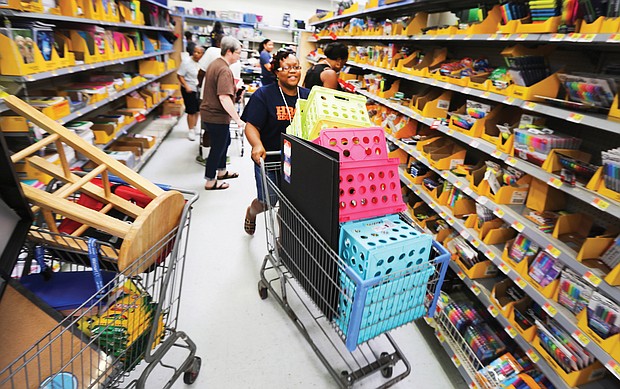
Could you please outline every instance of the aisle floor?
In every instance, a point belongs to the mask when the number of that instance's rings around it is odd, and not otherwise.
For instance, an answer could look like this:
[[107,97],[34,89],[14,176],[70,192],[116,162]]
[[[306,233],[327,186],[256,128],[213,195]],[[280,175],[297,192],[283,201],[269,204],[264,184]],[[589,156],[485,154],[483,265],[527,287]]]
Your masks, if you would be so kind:
[[[239,178],[228,181],[231,187],[222,191],[203,191],[204,168],[195,162],[199,143],[188,141],[186,120],[182,118],[141,173],[153,181],[198,191],[201,197],[194,206],[188,249],[179,325],[179,329],[185,331],[197,345],[197,353],[202,359],[202,370],[193,388],[336,388],[334,381],[283,310],[273,299],[261,300],[256,292],[260,266],[266,253],[264,218],[258,217],[255,237],[248,236],[242,228],[246,207],[255,196],[255,190],[249,144],[245,144],[245,157],[240,157],[240,142],[234,139],[228,153],[231,158],[230,170],[240,172]],[[416,386],[427,388],[466,388],[465,383],[427,325],[423,321],[418,325],[408,325],[391,333],[412,365],[412,372],[404,381],[397,384],[395,388],[410,388]],[[168,379],[167,372],[158,367],[147,383],[146,388],[161,388]],[[180,357],[171,353],[169,363],[179,363]],[[172,387],[187,388],[180,380]],[[364,387],[375,387],[371,379]]]

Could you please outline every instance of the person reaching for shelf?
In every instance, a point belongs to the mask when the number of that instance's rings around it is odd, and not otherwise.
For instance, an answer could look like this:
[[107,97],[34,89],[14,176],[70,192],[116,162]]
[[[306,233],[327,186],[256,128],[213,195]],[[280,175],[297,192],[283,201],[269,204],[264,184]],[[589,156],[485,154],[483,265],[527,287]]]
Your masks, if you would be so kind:
[[324,51],[326,58],[322,58],[319,62],[311,67],[306,74],[304,81],[304,87],[310,89],[316,85],[333,89],[339,89],[338,74],[348,60],[348,47],[341,42],[334,42],[327,45]]
[[[255,164],[254,169],[257,192],[257,196],[247,208],[244,223],[244,229],[247,234],[254,235],[256,216],[265,210],[266,195],[263,191],[260,164],[262,159],[269,162],[276,160],[280,157],[267,156],[266,152],[280,150],[280,136],[292,122],[295,114],[295,106],[298,99],[307,99],[310,91],[305,88],[298,86],[301,75],[301,67],[298,59],[292,51],[279,51],[271,61],[271,70],[277,81],[276,83],[262,86],[253,93],[241,117],[246,122],[245,134],[252,148],[251,157]],[[269,177],[274,183],[277,179],[275,172],[268,172]],[[269,199],[272,205],[275,201],[274,194],[269,193]]]

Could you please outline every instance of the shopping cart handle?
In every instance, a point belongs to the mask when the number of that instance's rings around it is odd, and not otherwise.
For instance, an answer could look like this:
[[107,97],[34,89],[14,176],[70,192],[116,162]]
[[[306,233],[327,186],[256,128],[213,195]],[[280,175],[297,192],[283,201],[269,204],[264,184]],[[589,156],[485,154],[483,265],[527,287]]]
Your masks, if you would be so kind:
[[281,151],[282,150],[278,150],[274,151],[266,151],[266,155],[269,156],[273,156],[280,155]]

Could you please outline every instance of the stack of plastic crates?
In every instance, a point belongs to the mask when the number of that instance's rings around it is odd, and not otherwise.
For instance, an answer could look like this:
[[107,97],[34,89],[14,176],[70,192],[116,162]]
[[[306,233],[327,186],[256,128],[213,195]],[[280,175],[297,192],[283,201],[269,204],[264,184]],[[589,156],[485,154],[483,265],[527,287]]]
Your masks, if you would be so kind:
[[437,295],[434,288],[441,285],[450,256],[442,246],[433,242],[431,236],[419,232],[397,215],[406,208],[402,200],[398,168],[399,160],[387,158],[387,145],[382,128],[354,128],[350,129],[323,129],[315,143],[340,153],[340,193],[339,219],[341,223],[339,254],[347,266],[339,272],[340,294],[336,324],[344,336],[347,348],[352,351],[359,345],[390,330],[426,315],[430,306],[434,307],[436,297],[429,303],[426,295]]
[[[287,133],[309,140],[315,140],[323,129],[331,128],[368,127],[372,125],[366,108],[366,98],[362,96],[321,87],[313,87],[307,101],[300,102],[297,108],[294,120],[287,130]],[[301,107],[301,115],[298,114]]]

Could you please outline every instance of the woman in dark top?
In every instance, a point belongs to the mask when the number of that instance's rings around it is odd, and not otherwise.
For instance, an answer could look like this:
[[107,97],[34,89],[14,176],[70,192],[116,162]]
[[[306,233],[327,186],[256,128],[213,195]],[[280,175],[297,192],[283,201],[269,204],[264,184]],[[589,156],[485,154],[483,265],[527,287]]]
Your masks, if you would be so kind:
[[304,87],[310,89],[316,85],[338,90],[338,73],[344,66],[348,59],[348,47],[340,42],[335,42],[327,45],[324,51],[326,58],[322,59],[307,72],[304,82]]
[[[257,196],[247,209],[244,224],[244,229],[247,234],[253,235],[256,227],[255,221],[257,215],[264,211],[264,205],[267,196],[262,191],[260,163],[261,159],[272,161],[274,157],[267,157],[266,151],[276,151],[281,149],[281,135],[292,122],[295,114],[295,107],[298,99],[308,99],[309,90],[298,86],[301,75],[301,68],[298,60],[293,52],[281,52],[276,53],[271,63],[271,70],[278,82],[261,87],[253,93],[241,117],[246,124],[245,129],[245,134],[252,147],[251,156],[254,162]],[[267,173],[274,183],[277,178],[275,172],[271,171]],[[270,202],[275,203],[275,194],[270,193]]]
[[258,51],[260,55],[261,78],[261,82],[262,86],[271,84],[276,82],[276,78],[271,69],[271,60],[272,54],[271,54],[274,49],[274,43],[269,39],[264,39],[259,45]]

